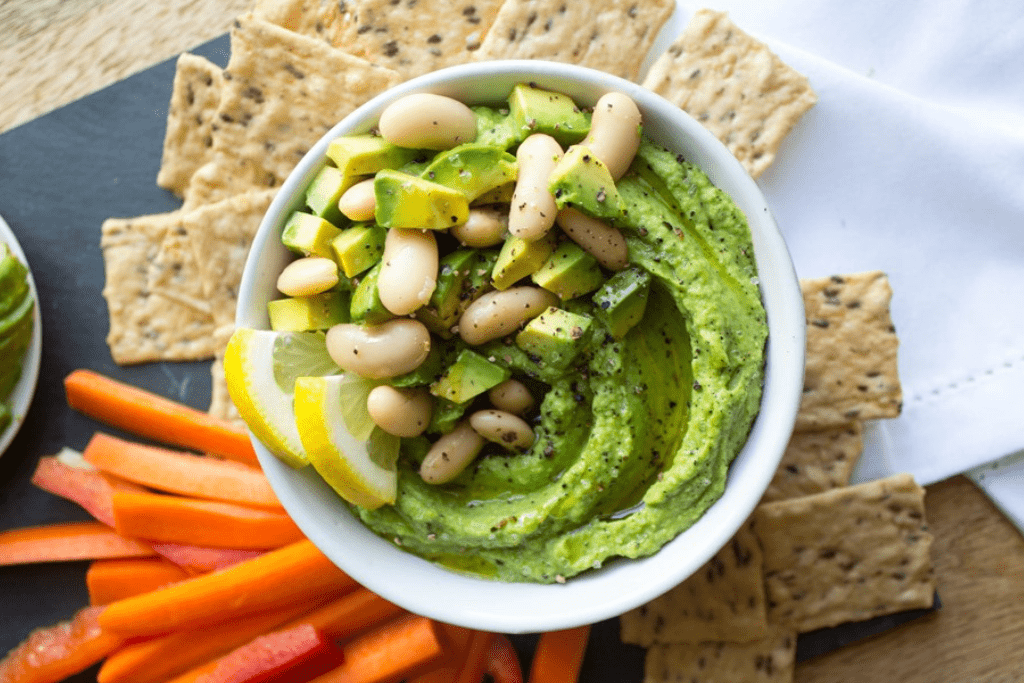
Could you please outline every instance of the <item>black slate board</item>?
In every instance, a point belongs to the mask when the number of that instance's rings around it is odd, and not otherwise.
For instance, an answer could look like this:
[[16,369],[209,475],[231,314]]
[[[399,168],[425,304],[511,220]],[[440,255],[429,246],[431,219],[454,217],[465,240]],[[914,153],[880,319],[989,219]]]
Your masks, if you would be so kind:
[[[181,201],[156,185],[175,65],[172,59],[44,116],[0,135],[0,210],[25,251],[39,291],[43,330],[42,361],[38,389],[24,425],[0,461],[0,530],[38,524],[89,519],[78,506],[36,489],[29,480],[39,456],[56,453],[65,446],[81,450],[97,429],[119,434],[67,408],[61,380],[76,367],[92,369],[205,410],[210,396],[209,363],[162,363],[123,368],[113,363],[105,339],[108,328],[106,304],[101,295],[105,275],[99,243],[101,222],[112,216],[127,217],[175,210]],[[0,654],[16,646],[32,629],[66,619],[88,602],[84,579],[87,562],[0,568]],[[643,649],[619,643],[617,619],[594,625],[580,681],[626,683],[643,679]],[[921,610],[803,635],[798,642],[798,657],[801,661],[887,629],[928,612]],[[191,51],[224,67],[230,52],[226,34]],[[526,635],[512,638],[527,671],[537,636]],[[95,682],[95,668],[67,680]]]

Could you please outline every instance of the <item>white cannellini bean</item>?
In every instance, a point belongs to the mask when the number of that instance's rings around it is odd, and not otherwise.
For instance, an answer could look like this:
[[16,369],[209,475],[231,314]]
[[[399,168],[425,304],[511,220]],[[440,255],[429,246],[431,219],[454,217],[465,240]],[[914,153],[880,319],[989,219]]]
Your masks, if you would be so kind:
[[433,406],[431,395],[425,388],[397,388],[387,385],[380,385],[371,390],[367,399],[367,410],[374,423],[387,433],[401,437],[417,437],[425,431],[430,422]]
[[489,441],[496,443],[511,451],[519,451],[527,449],[533,444],[535,436],[531,426],[521,418],[509,412],[498,410],[485,409],[473,413],[468,420],[475,431]]
[[393,228],[387,232],[377,286],[381,302],[388,311],[398,316],[410,314],[428,302],[436,286],[439,263],[438,247],[434,233],[428,230]]
[[426,455],[420,467],[420,475],[425,482],[432,484],[442,484],[452,480],[467,467],[479,453],[485,442],[484,438],[473,429],[468,420],[464,420],[451,432],[440,437],[433,445]]
[[627,243],[623,235],[618,229],[608,225],[602,221],[586,215],[570,206],[559,211],[556,221],[565,233],[582,248],[593,256],[601,265],[610,270],[620,270],[628,265],[628,250]]
[[421,149],[444,150],[476,139],[476,115],[467,105],[449,97],[427,93],[419,93],[402,97],[386,107],[380,116],[378,127],[382,137],[393,144],[404,147]]
[[632,99],[622,93],[610,92],[602,96],[594,107],[590,132],[581,144],[589,148],[595,157],[607,166],[613,178],[617,180],[622,177],[632,162],[640,143],[641,114]]
[[339,277],[337,265],[333,260],[328,258],[311,256],[298,259],[287,265],[280,274],[277,283],[278,290],[285,295],[295,297],[310,296],[328,291],[339,282]]
[[460,318],[458,326],[460,336],[467,344],[478,345],[509,334],[526,322],[539,315],[549,307],[558,305],[559,298],[553,293],[538,287],[526,286],[517,286],[505,290],[488,292],[469,305]]
[[508,228],[511,235],[532,241],[541,238],[553,226],[557,209],[554,197],[548,189],[548,179],[563,151],[557,141],[545,134],[532,134],[520,144],[516,154],[518,165],[517,179],[511,203]]
[[467,222],[449,229],[449,233],[457,239],[465,246],[476,248],[484,248],[500,244],[504,241],[509,219],[508,214],[491,207],[470,208]]
[[356,183],[343,192],[338,201],[338,208],[342,214],[353,221],[369,221],[374,219],[375,214],[376,200],[374,190],[374,179],[370,178]]
[[349,323],[338,324],[328,330],[326,340],[328,354],[339,367],[365,378],[380,379],[401,375],[416,369],[425,359],[430,349],[430,333],[422,323],[409,317],[387,321],[378,325],[365,326]]
[[534,400],[528,388],[522,383],[514,379],[509,379],[489,390],[488,397],[495,408],[521,416],[528,412],[534,406]]

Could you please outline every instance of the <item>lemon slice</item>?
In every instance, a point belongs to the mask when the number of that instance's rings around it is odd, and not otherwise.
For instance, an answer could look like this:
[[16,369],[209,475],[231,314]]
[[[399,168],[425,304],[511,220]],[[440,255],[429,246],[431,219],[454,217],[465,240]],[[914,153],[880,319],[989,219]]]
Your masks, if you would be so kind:
[[296,424],[309,460],[320,475],[342,498],[355,505],[370,509],[395,502],[397,482],[396,464],[399,440],[374,426],[367,439],[357,438],[347,426],[343,414],[359,407],[365,412],[365,398],[359,403],[353,401],[353,388],[358,386],[348,374],[325,377],[301,377],[296,380],[294,409]]
[[299,376],[315,374],[326,374],[340,371],[327,355],[323,334],[282,332],[241,328],[234,332],[227,346],[224,359],[224,370],[229,394],[240,415],[258,439],[278,458],[293,467],[299,468],[309,464],[296,425],[292,408],[294,380]]

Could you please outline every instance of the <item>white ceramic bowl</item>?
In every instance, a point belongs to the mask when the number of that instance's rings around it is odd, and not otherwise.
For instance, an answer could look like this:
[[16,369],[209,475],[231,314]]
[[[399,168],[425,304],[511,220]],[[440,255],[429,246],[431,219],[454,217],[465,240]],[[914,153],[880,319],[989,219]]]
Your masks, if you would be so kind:
[[[5,430],[0,431],[0,456],[6,450],[18,432],[26,417],[36,389],[41,363],[42,331],[38,292],[30,269],[27,276],[30,296],[37,302],[33,314],[34,318],[32,337],[29,345],[22,359],[22,374],[7,400],[13,414],[11,422]],[[18,259],[28,267],[28,261],[18,241],[4,219],[0,215],[0,242],[6,243]]]
[[374,125],[385,106],[405,94],[428,91],[450,96],[471,104],[502,103],[515,83],[528,82],[567,94],[580,104],[591,107],[604,92],[616,90],[631,96],[642,111],[645,135],[697,163],[717,186],[729,193],[749,219],[769,327],[766,377],[761,409],[745,447],[732,464],[724,494],[697,523],[647,559],[608,561],[603,568],[573,578],[564,584],[503,583],[454,573],[401,550],[366,529],[311,467],[299,472],[286,467],[254,440],[259,459],[284,507],[309,538],[342,569],[368,588],[413,612],[466,627],[509,633],[547,631],[596,622],[622,613],[660,595],[693,573],[728,541],[753,510],[774,474],[791,432],[801,393],[805,338],[802,298],[789,253],[762,195],[748,174],[717,139],[677,107],[635,84],[604,73],[565,64],[535,61],[508,61],[460,65],[410,80],[375,98],[344,119],[309,151],[280,189],[257,234],[242,278],[237,325],[268,329],[266,302],[279,296],[274,285],[283,266],[293,258],[280,243],[280,233],[289,214],[303,205],[304,189],[324,164],[328,141],[345,134],[365,132]]

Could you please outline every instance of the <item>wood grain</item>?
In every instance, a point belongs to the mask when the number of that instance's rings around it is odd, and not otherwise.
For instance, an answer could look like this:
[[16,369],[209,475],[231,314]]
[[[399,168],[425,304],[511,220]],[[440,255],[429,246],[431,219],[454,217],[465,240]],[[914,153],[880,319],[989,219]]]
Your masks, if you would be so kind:
[[975,485],[964,477],[956,477],[927,487],[926,510],[929,527],[935,538],[932,550],[937,573],[942,609],[905,626],[798,665],[795,678],[800,683],[832,683],[836,681],[879,681],[965,683],[996,683],[1024,680],[1024,550],[1022,535]]
[[0,60],[4,73],[0,85],[0,132],[32,119],[222,34],[228,30],[233,19],[250,8],[251,0],[5,0],[0,7]]
[[[799,665],[795,674],[798,683],[899,681],[903,683],[961,682],[990,683],[1024,679],[1024,537],[967,478],[957,477],[927,487],[926,511],[935,540],[933,548],[943,606],[940,611],[895,630]],[[4,0],[0,6],[0,62],[5,72],[0,84],[0,132],[95,91],[226,32],[235,16],[248,10],[252,0]]]

